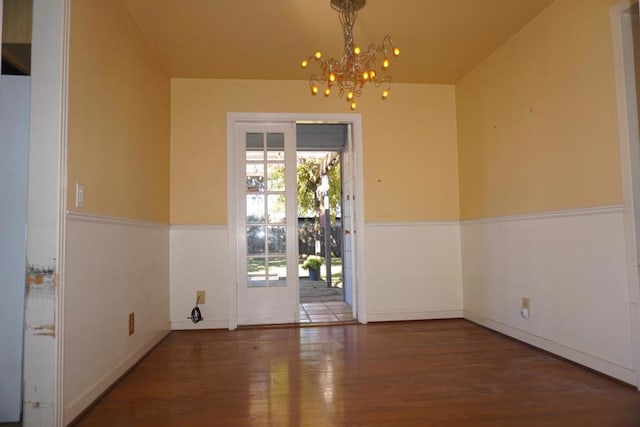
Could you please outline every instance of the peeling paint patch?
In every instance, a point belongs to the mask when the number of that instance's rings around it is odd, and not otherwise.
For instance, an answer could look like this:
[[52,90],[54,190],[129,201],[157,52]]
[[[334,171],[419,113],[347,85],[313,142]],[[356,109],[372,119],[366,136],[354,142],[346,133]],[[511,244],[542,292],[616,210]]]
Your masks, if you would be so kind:
[[48,336],[55,337],[55,328],[53,324],[48,324],[46,325],[42,325],[33,327],[32,330],[34,331],[33,335],[42,336]]
[[57,275],[54,268],[50,267],[45,267],[33,265],[28,265],[26,269],[26,285],[27,289],[34,287],[49,287],[57,285]]
[[23,388],[23,426],[50,426],[55,424],[56,380],[56,356],[57,332],[55,327],[57,292],[55,268],[28,264],[25,273],[26,296],[25,301],[24,367]]
[[56,335],[54,320],[54,315],[56,292],[55,288],[57,279],[57,275],[54,268],[28,264],[26,270],[26,291],[27,289],[25,312],[25,318],[26,336],[38,336],[55,337]]
[[35,409],[46,408],[53,408],[53,404],[51,403],[45,403],[38,401],[24,401],[25,408],[26,407]]

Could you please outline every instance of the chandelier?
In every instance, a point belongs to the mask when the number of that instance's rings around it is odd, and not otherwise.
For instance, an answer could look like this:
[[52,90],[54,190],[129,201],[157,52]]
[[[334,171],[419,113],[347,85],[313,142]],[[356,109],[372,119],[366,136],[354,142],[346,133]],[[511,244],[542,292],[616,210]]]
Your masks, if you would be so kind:
[[[340,97],[344,97],[350,105],[351,111],[356,109],[356,98],[360,96],[365,85],[370,84],[382,89],[381,97],[384,101],[389,95],[392,81],[391,76],[384,74],[390,64],[390,54],[395,57],[400,54],[399,48],[395,47],[390,36],[386,34],[381,45],[372,44],[364,51],[354,43],[353,28],[359,11],[365,4],[367,0],[330,0],[331,7],[339,13],[340,21],[344,35],[344,55],[338,59],[323,59],[320,50],[301,62],[301,68],[306,68],[313,59],[317,62],[322,75],[312,75],[309,79],[311,94],[316,95],[319,91],[321,86],[324,87],[324,96],[328,97],[333,91],[337,91]],[[379,64],[382,69],[377,69]]]

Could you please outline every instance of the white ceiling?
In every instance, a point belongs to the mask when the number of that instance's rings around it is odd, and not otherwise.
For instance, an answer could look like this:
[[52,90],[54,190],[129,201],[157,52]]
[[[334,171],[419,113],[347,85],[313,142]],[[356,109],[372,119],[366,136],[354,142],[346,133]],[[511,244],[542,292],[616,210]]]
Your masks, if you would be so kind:
[[[337,14],[330,6],[329,0],[123,0],[143,34],[154,49],[170,76],[190,78],[306,80],[310,72],[299,67],[302,59],[321,49],[326,57],[341,57],[344,42]],[[355,42],[362,46],[381,43],[385,34],[390,34],[401,49],[401,56],[394,60],[389,70],[395,82],[430,83],[454,83],[468,72],[554,1],[547,0],[369,0],[359,14],[355,27]]]

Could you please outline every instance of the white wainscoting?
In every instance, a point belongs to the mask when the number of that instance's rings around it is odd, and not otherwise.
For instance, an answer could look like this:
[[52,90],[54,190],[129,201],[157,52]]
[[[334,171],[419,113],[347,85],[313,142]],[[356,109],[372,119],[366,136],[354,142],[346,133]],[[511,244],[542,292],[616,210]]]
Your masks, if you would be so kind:
[[415,223],[366,223],[366,267],[368,306],[368,321],[384,321],[450,318],[463,317],[463,307],[460,235],[460,227],[458,222],[441,222],[436,221]]
[[[64,299],[64,418],[65,425],[77,416],[170,331],[169,312],[169,226],[145,222],[83,214],[69,213],[67,217]],[[128,336],[128,314],[135,312],[135,334]]]
[[[203,329],[228,328],[229,324],[228,269],[227,225],[171,225],[171,257],[170,279],[171,287],[171,323],[172,329]],[[196,301],[196,294],[197,290],[204,290],[206,294],[206,303],[199,306],[204,320],[196,324],[188,319]]]
[[[630,302],[625,260],[625,243],[622,206],[608,207],[467,221],[461,223],[465,318],[632,384],[636,382],[632,364],[632,340],[630,326]],[[530,315],[528,319],[521,317],[521,300],[524,296],[530,298]]]

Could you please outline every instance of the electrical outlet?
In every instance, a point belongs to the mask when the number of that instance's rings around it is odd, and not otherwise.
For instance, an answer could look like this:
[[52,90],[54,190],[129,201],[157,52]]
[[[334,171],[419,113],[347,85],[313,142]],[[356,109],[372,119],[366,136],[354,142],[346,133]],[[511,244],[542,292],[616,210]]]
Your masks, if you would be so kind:
[[206,292],[203,290],[198,290],[196,294],[196,298],[197,304],[205,304],[206,302]]
[[134,334],[135,330],[135,316],[134,312],[131,312],[129,315],[129,323],[128,321],[129,334],[130,336]]
[[521,316],[526,319],[528,319],[530,315],[530,300],[527,296],[522,298],[521,309]]

